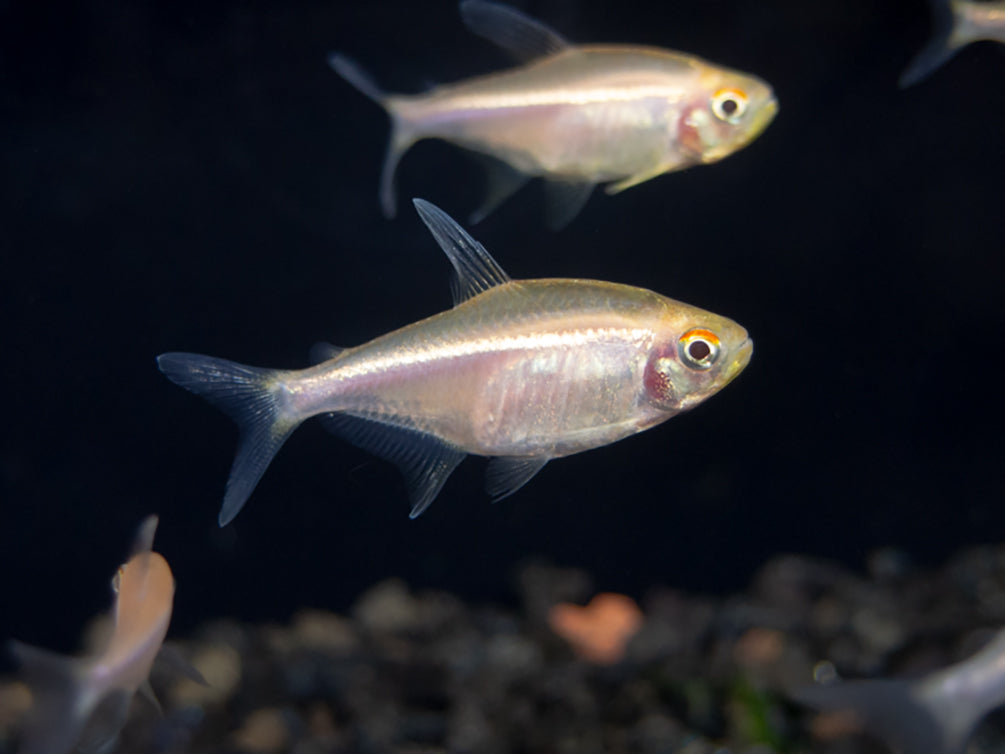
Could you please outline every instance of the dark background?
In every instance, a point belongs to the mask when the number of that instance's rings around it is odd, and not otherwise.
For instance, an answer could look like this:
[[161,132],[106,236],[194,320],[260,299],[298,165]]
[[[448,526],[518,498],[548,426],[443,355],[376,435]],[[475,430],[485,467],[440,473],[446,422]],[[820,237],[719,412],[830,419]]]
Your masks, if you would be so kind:
[[970,47],[923,85],[900,92],[895,79],[930,33],[923,0],[690,0],[543,0],[520,5],[573,40],[644,43],[680,49],[762,76],[776,88],[781,114],[757,142],[724,162],[657,179],[612,198],[597,192],[575,223],[557,235],[544,228],[539,187],[530,187],[473,230],[513,277],[575,276],[638,284],[734,318],[752,333],[755,357],[742,377],[699,409],[631,440],[551,464],[518,495],[492,506],[482,490],[483,459],[465,461],[427,513],[413,522],[398,471],[309,424],[293,435],[234,524],[222,530],[215,524],[237,434],[225,415],[161,377],[153,359],[164,350],[189,350],[262,366],[300,367],[316,340],[351,346],[449,306],[448,263],[405,200],[421,195],[464,219],[482,191],[480,169],[460,150],[438,142],[422,142],[402,162],[398,220],[380,217],[376,186],[389,126],[383,112],[328,70],[325,54],[338,49],[354,57],[391,91],[411,91],[510,65],[503,54],[463,29],[454,2],[335,1],[236,2],[104,0],[61,4],[0,0],[0,229],[4,422],[0,453],[0,634],[65,651],[75,647],[84,622],[109,604],[109,580],[144,514],[161,514],[157,543],[178,578],[174,634],[217,616],[277,622],[303,604],[341,610],[376,580],[397,574],[416,586],[448,588],[476,601],[514,600],[513,568],[529,556],[589,569],[600,587],[641,595],[650,584],[719,592],[744,587],[755,569],[777,553],[799,551],[861,567],[868,552],[890,544],[931,565],[966,545],[1002,539],[1002,191],[1005,58],[993,43]]

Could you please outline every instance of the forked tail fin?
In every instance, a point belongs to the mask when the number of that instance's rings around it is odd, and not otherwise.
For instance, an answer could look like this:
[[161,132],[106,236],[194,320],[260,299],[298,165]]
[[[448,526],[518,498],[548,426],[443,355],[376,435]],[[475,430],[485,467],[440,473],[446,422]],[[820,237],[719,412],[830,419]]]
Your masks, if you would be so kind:
[[402,156],[418,140],[415,130],[411,123],[402,116],[397,105],[398,98],[386,94],[356,62],[345,56],[338,53],[331,53],[328,58],[328,62],[332,69],[351,85],[385,109],[391,121],[391,132],[381,175],[379,197],[384,216],[392,219],[396,214],[396,202],[395,175],[397,166]]
[[229,523],[240,511],[278,450],[302,420],[282,410],[278,397],[281,386],[278,371],[247,366],[222,359],[187,353],[165,353],[157,358],[159,369],[174,383],[204,398],[225,412],[237,423],[240,430],[239,444],[227,484],[219,519],[220,527]]

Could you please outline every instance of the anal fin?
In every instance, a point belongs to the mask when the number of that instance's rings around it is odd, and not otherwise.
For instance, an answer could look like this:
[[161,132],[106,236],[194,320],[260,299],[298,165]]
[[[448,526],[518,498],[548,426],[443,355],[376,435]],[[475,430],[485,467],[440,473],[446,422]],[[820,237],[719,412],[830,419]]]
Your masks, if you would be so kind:
[[593,182],[557,180],[546,180],[545,184],[546,202],[546,220],[548,227],[552,230],[560,230],[575,218],[589,199],[595,185]]
[[334,413],[323,416],[325,428],[355,445],[397,465],[406,480],[412,505],[410,517],[414,519],[423,513],[437,496],[449,476],[466,456],[465,452],[447,444],[430,434],[408,427],[388,423],[375,417],[342,413]]
[[528,482],[545,466],[549,459],[545,457],[495,457],[490,460],[486,473],[486,490],[492,498],[493,502],[497,502],[513,494]]

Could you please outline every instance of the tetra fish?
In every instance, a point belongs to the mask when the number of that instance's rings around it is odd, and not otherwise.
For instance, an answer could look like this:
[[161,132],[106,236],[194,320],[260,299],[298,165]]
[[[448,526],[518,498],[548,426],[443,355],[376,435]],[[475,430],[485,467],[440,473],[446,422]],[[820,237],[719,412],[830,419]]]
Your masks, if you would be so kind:
[[850,713],[857,724],[882,739],[895,751],[907,754],[962,754],[977,725],[989,712],[1005,703],[1005,631],[999,631],[985,647],[964,661],[913,681],[894,679],[842,681],[799,688],[790,695],[797,701],[817,710]]
[[21,754],[60,754],[74,748],[86,752],[106,751],[115,741],[125,721],[131,699],[139,689],[152,697],[147,681],[153,661],[161,648],[171,617],[175,584],[170,568],[164,558],[151,550],[158,519],[152,516],[145,520],[138,533],[132,557],[119,568],[112,584],[116,594],[113,632],[103,651],[94,656],[77,659],[64,657],[17,642],[11,642],[11,650],[22,666],[24,675],[32,691],[33,703],[22,737]]
[[505,5],[479,0],[464,0],[459,9],[468,28],[528,62],[520,67],[441,86],[419,95],[389,95],[380,90],[354,62],[339,53],[329,56],[330,65],[347,81],[386,109],[393,127],[381,178],[380,199],[385,216],[395,215],[394,173],[402,154],[420,139],[439,138],[502,161],[491,173],[488,196],[470,220],[477,223],[533,176],[547,179],[549,224],[558,228],[576,216],[597,183],[607,183],[606,192],[613,194],[662,174],[720,160],[752,142],[771,121],[779,107],[770,86],[754,76],[715,65],[690,54],[649,47],[621,45],[573,46],[548,27]]
[[441,210],[419,199],[414,205],[454,267],[454,308],[350,349],[326,347],[323,362],[303,370],[258,369],[207,356],[171,352],[158,357],[159,368],[170,380],[216,404],[237,422],[242,432],[219,519],[224,526],[239,512],[279,447],[300,423],[312,416],[325,415],[333,432],[397,464],[409,482],[413,519],[428,507],[456,466],[469,454],[493,457],[488,469],[487,490],[496,501],[513,493],[531,479],[549,460],[605,445],[651,427],[707,399],[738,375],[751,358],[752,344],[745,330],[733,321],[641,288],[605,282],[571,279],[511,280],[484,248]]
[[958,50],[975,41],[996,41],[1005,44],[1005,1],[995,0],[978,2],[971,0],[929,0],[932,11],[933,36],[928,45],[920,52],[900,78],[900,87],[907,87],[920,82],[953,56]]

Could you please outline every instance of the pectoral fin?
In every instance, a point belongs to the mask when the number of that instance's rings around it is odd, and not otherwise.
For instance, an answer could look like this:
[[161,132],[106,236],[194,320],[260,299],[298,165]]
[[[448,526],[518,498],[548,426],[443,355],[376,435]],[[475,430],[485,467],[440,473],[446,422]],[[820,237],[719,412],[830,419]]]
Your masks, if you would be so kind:
[[604,189],[607,194],[612,195],[619,193],[624,190],[642,183],[656,177],[672,171],[682,169],[684,165],[677,165],[670,163],[661,163],[655,167],[635,174],[614,183],[607,184]]

